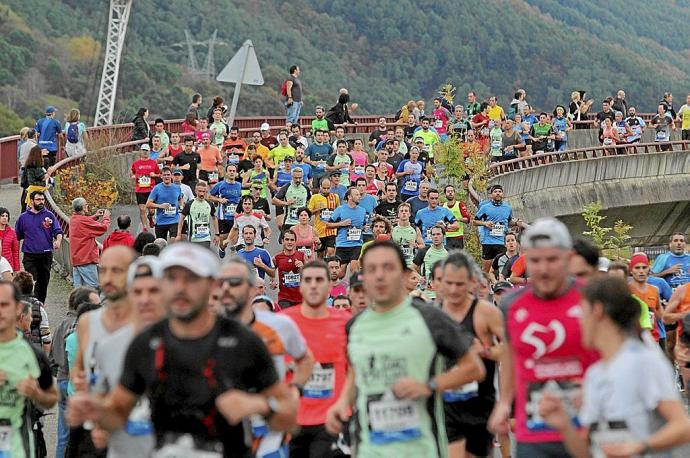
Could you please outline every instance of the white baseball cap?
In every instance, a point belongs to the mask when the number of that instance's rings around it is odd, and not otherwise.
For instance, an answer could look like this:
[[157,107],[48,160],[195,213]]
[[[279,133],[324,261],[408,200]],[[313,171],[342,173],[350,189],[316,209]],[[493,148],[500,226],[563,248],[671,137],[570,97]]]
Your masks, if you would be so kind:
[[145,143],[140,146],[140,150],[143,150],[150,151],[150,148],[149,144]]
[[548,248],[553,247],[565,249],[573,249],[572,238],[566,226],[560,221],[554,218],[540,218],[527,228],[520,239],[521,246],[523,250],[530,248]]
[[220,261],[217,255],[207,248],[194,243],[186,242],[178,242],[170,245],[161,251],[159,258],[160,264],[160,271],[163,272],[167,269],[173,267],[182,267],[189,270],[199,277],[214,277],[218,272],[220,268]]
[[260,130],[264,131],[265,130],[270,130],[270,125],[267,123],[265,122],[261,124],[260,129]]

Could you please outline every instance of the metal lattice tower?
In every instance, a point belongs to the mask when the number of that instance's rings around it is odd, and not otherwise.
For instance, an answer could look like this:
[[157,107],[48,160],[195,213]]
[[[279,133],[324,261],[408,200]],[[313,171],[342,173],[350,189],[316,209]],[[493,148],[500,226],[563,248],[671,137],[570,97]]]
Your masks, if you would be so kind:
[[185,28],[185,35],[188,52],[188,67],[191,73],[199,73],[199,69],[194,49],[194,41],[189,30]]
[[94,126],[106,125],[112,123],[119,71],[120,59],[124,43],[125,36],[132,3],[132,0],[110,0],[110,6],[107,41],[104,63],[95,117]]
[[[208,80],[214,79],[216,75],[214,57],[214,49],[216,45],[225,45],[226,43],[217,39],[217,30],[214,31],[210,39],[203,41],[194,40],[190,31],[186,28],[185,33],[185,41],[170,45],[171,47],[180,48],[186,48],[188,53],[187,62],[187,70],[192,76],[203,79]],[[197,61],[195,47],[207,47],[207,52],[204,67],[200,67]]]

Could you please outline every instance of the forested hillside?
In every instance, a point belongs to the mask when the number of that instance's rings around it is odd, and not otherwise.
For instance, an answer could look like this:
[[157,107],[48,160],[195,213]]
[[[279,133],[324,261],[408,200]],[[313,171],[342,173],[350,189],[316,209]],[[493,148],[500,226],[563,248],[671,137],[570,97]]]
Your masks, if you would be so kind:
[[[483,97],[495,92],[506,106],[516,87],[524,87],[533,106],[550,110],[556,103],[567,103],[571,90],[583,89],[598,100],[622,87],[640,111],[651,111],[664,91],[675,92],[680,102],[690,88],[690,45],[687,39],[687,26],[690,22],[690,4],[681,1],[615,0],[604,2],[589,0],[487,0],[480,2],[462,0],[379,0],[375,1],[313,0],[135,0],[123,54],[115,120],[128,121],[140,106],[149,106],[153,114],[181,118],[194,91],[209,97],[221,93],[230,102],[233,85],[195,79],[186,72],[187,54],[184,31],[188,28],[195,40],[206,41],[217,28],[220,43],[215,50],[215,70],[219,71],[247,38],[254,42],[266,82],[265,87],[243,87],[239,115],[281,114],[278,92],[290,63],[302,66],[306,113],[311,113],[315,104],[333,105],[339,87],[347,87],[363,113],[391,113],[410,98],[431,98],[442,84],[450,81],[462,94],[472,87]],[[1,0],[0,5],[0,134],[11,133],[40,114],[45,104],[55,104],[62,113],[76,105],[87,120],[93,116],[101,72],[108,14],[108,0]],[[205,49],[198,48],[197,61],[205,62]]]

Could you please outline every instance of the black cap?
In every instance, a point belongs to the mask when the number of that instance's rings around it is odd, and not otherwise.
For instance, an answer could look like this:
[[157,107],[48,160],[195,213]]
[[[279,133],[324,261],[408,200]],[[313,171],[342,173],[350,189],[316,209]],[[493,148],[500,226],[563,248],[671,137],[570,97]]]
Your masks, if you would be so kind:
[[350,277],[349,284],[350,288],[360,286],[364,285],[363,284],[363,278],[361,273],[355,273]]
[[490,187],[489,191],[491,194],[494,190],[498,189],[503,191],[503,186],[499,184],[495,184]]
[[495,293],[499,291],[509,290],[513,288],[513,285],[508,281],[499,281],[493,286],[492,290],[494,294]]

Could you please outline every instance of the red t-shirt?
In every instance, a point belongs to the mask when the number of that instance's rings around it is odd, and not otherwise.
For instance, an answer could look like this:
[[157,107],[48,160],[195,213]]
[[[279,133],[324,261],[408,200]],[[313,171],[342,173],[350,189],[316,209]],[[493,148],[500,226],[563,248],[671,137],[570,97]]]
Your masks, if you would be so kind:
[[325,423],[327,410],[336,402],[339,397],[346,378],[346,323],[353,317],[350,313],[340,310],[328,309],[328,316],[320,319],[314,319],[303,316],[301,306],[288,308],[280,312],[290,317],[297,325],[314,357],[314,368],[309,381],[305,386],[304,394],[300,401],[297,418],[298,424],[302,426],[321,425]]
[[150,176],[151,172],[156,174],[160,174],[160,170],[158,165],[155,160],[151,159],[145,160],[139,159],[132,164],[131,168],[132,172],[135,176],[135,193],[150,193],[155,185],[156,184],[154,178]]
[[168,146],[168,150],[171,158],[174,158],[178,154],[183,151],[184,147],[182,144],[178,144],[176,148],[172,144]]
[[580,383],[587,368],[600,358],[596,352],[586,349],[582,346],[580,323],[582,295],[574,283],[564,294],[558,297],[547,299],[536,296],[531,286],[522,289],[507,297],[502,305],[506,321],[507,338],[511,341],[515,383],[515,437],[520,442],[538,443],[562,440],[561,434],[548,427],[538,415],[538,406],[542,390],[560,391],[567,398],[574,393],[574,384]]
[[303,300],[299,289],[300,279],[300,268],[295,266],[295,261],[300,260],[303,264],[305,261],[304,253],[297,251],[289,256],[282,252],[274,256],[274,263],[278,272],[279,285],[278,300],[286,300],[295,303],[299,303]]

